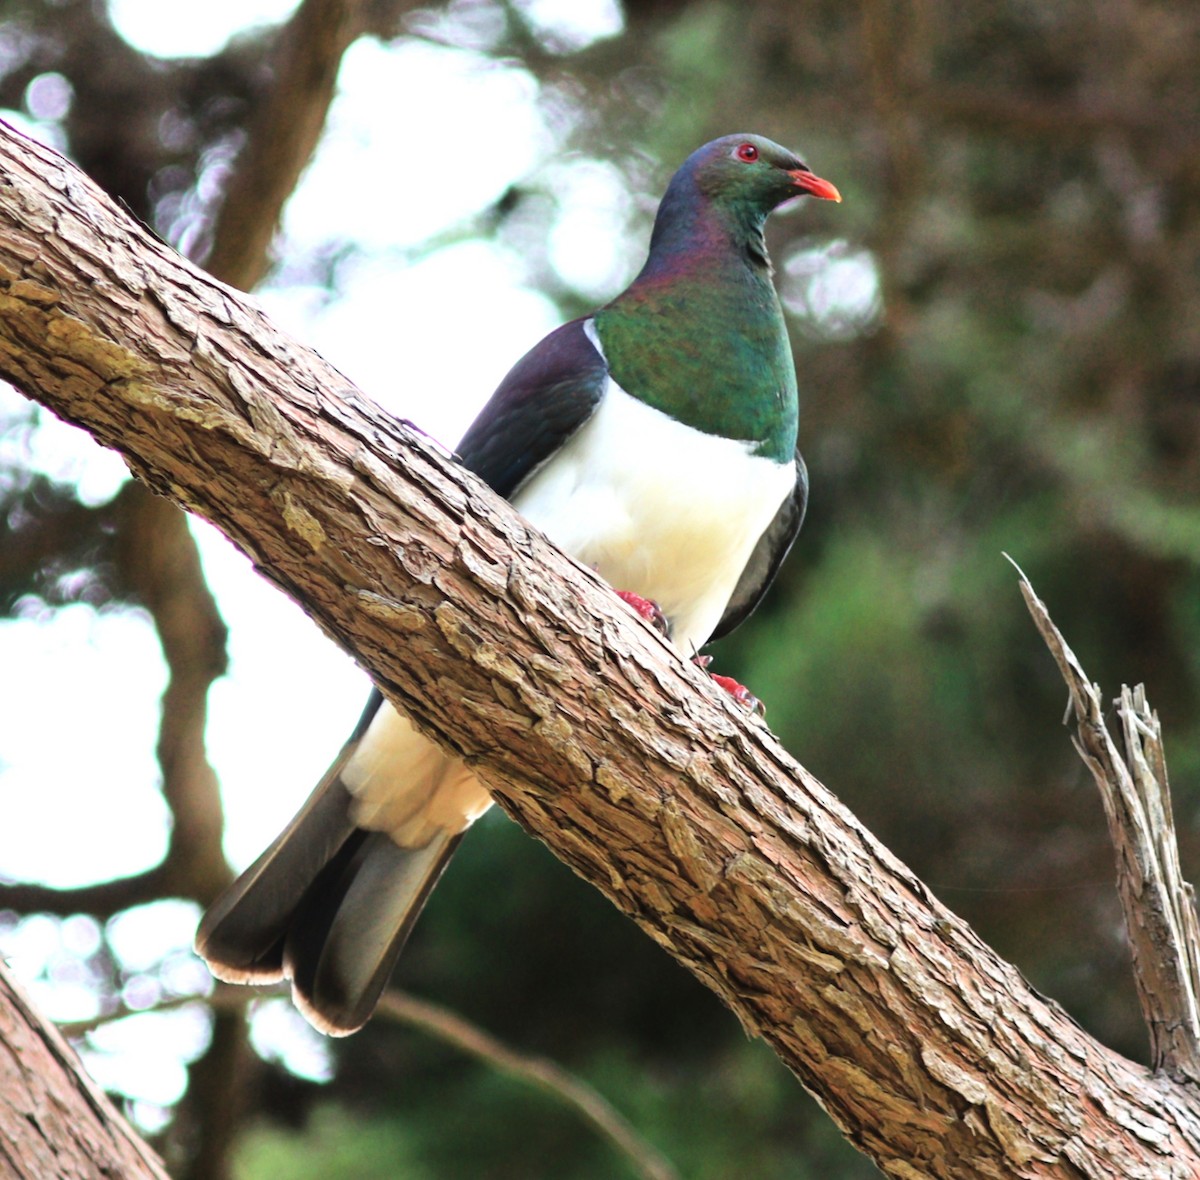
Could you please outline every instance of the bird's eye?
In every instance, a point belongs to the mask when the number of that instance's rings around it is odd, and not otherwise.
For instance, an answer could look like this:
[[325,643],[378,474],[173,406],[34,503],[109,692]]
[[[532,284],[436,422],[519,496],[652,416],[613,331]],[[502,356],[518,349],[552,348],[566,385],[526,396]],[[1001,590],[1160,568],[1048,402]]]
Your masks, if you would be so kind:
[[755,162],[759,156],[759,152],[755,145],[748,143],[742,143],[736,150],[736,155],[738,159],[744,162],[749,163]]

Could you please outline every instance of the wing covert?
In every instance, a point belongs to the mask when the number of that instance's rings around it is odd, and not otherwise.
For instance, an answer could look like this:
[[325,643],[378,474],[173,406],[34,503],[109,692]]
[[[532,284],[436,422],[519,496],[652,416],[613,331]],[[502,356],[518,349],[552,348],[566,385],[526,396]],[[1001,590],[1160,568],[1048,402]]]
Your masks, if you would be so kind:
[[576,319],[550,333],[514,365],[458,444],[456,452],[465,466],[486,481],[497,494],[510,498],[523,481],[589,419],[600,403],[609,373],[605,361],[584,330],[585,319]]

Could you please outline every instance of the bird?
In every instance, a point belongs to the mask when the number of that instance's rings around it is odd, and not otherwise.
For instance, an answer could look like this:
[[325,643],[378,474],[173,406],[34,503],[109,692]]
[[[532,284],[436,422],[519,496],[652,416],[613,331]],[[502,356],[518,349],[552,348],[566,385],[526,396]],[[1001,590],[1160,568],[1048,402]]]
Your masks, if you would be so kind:
[[[802,526],[808,499],[808,476],[798,448],[798,392],[793,356],[764,238],[766,217],[781,204],[803,195],[840,202],[838,190],[789,151],[761,135],[737,134],[714,139],[691,154],[673,175],[658,208],[644,265],[627,289],[599,309],[553,330],[513,366],[457,445],[458,459],[570,555],[594,568],[636,612],[664,632],[681,656],[708,664],[700,649],[738,626],[757,606]],[[298,814],[261,856],[210,906],[198,929],[195,948],[220,980],[261,984],[290,978],[294,1002],[311,1024],[332,1036],[359,1030],[373,1012],[417,917],[466,831],[491,805],[491,796],[468,767],[433,743],[374,689],[357,726]],[[742,704],[755,704],[749,692],[730,678],[715,677]]]

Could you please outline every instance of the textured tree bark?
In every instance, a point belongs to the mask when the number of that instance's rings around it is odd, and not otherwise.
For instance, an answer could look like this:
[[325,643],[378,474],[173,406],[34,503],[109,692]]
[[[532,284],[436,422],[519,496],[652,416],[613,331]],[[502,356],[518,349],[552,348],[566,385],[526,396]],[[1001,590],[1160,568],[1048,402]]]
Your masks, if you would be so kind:
[[1193,1089],[1127,1061],[1090,1038],[949,912],[753,719],[628,612],[594,575],[565,557],[430,441],[372,406],[319,357],[276,332],[251,302],[214,282],[143,233],[64,160],[5,129],[0,136],[0,373],[122,454],[151,486],[211,520],[370,670],[384,691],[440,743],[472,762],[502,805],[727,1002],[749,1033],[765,1038],[853,1141],[894,1177],[1182,1177],[1200,1174],[1200,1104]]
[[151,1150],[134,1134],[99,1087],[88,1078],[75,1054],[52,1025],[41,1019],[0,962],[0,1174],[11,1180],[48,1180],[60,1177],[102,1180],[167,1180],[167,1173]]

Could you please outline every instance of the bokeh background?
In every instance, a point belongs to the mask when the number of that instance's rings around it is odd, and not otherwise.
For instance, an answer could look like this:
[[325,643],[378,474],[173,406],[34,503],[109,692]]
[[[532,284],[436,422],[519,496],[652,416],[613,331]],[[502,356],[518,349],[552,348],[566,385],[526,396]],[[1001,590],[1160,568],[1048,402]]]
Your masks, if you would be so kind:
[[[843,205],[810,202],[773,220],[769,235],[800,374],[802,440],[814,487],[808,524],[765,607],[715,652],[720,669],[751,685],[785,743],[953,908],[1094,1035],[1137,1060],[1146,1056],[1100,805],[1060,723],[1066,694],[1024,611],[1005,552],[1024,567],[1091,674],[1109,691],[1143,680],[1164,722],[1186,875],[1200,867],[1200,8],[1191,0],[762,0],[463,0],[422,8],[400,0],[348,1],[332,106],[291,85],[285,63],[320,45],[308,1],[0,0],[0,116],[67,153],[145,224],[198,262],[256,293],[271,314],[391,409],[451,445],[510,364],[549,328],[615,294],[639,266],[657,198],[674,167],[700,142],[736,130],[762,132],[794,148],[843,191]],[[368,687],[360,672],[215,534],[130,483],[121,462],[7,390],[0,415],[0,951],[181,1178],[616,1177],[638,1174],[568,1107],[401,1021],[380,1019],[346,1042],[317,1038],[282,1000],[212,1006],[208,975],[188,948],[201,905],[263,846],[299,804],[353,723]],[[404,954],[395,986],[435,1000],[520,1050],[549,1057],[594,1085],[688,1178],[873,1176],[781,1066],[705,990],[502,815],[491,814],[464,845]],[[273,168],[259,124],[312,117],[323,130],[266,254],[238,238],[227,209],[244,178]]]

